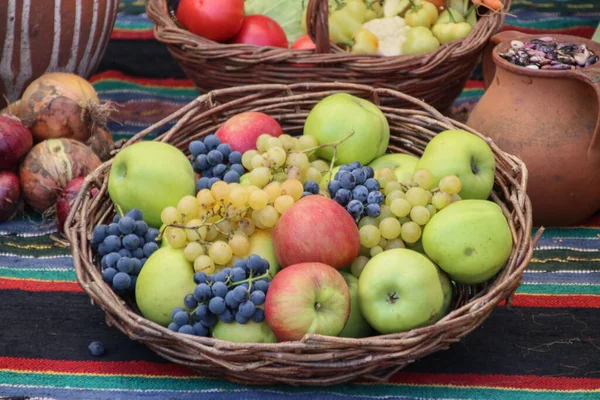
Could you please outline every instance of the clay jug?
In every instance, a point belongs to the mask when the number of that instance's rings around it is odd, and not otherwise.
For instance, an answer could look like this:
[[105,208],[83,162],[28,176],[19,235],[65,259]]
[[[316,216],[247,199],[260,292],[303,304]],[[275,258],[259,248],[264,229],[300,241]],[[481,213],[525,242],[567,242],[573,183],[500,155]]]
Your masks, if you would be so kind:
[[[515,65],[501,58],[498,53],[507,51],[512,40],[528,41],[545,35],[529,35],[512,31],[505,31],[492,37],[493,49],[486,53],[492,57],[484,60],[484,74],[487,87],[483,96],[470,115],[466,124],[492,139],[502,150],[520,157],[525,163],[529,171],[528,194],[532,202],[534,225],[565,226],[581,223],[600,210],[600,62],[583,69],[560,71],[530,69]],[[600,55],[600,44],[583,38],[565,35],[550,35],[560,42],[585,43],[595,54]]]
[[6,98],[11,102],[16,101],[30,82],[48,71],[63,71],[75,73],[87,79],[94,71],[101,60],[113,28],[120,0],[0,0],[0,108],[4,107]]

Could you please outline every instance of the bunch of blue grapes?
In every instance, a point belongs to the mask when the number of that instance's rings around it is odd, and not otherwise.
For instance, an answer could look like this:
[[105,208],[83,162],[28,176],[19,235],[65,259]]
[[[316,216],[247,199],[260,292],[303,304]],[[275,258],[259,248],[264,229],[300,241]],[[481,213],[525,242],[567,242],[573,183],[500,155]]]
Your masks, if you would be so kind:
[[245,260],[237,261],[232,268],[225,268],[221,271],[208,276],[203,272],[196,272],[193,279],[197,285],[193,293],[184,297],[184,308],[173,309],[172,316],[173,321],[167,326],[171,331],[199,336],[209,336],[209,331],[219,320],[225,323],[237,322],[244,325],[251,320],[258,323],[264,321],[265,316],[263,307],[269,286],[269,261],[253,253]]
[[192,141],[189,146],[193,168],[196,173],[201,174],[201,178],[198,180],[196,189],[199,191],[203,189],[210,189],[215,182],[222,180],[228,183],[239,183],[241,177],[245,172],[242,162],[242,154],[237,151],[233,151],[230,145],[226,143],[221,143],[219,138],[214,135],[208,135],[203,140]]
[[116,292],[128,292],[134,290],[138,276],[148,257],[160,248],[156,240],[159,234],[157,229],[149,227],[143,219],[140,209],[132,209],[122,217],[115,215],[113,222],[107,225],[101,224],[94,228],[91,244],[101,258],[102,275],[105,282],[109,283]]
[[380,215],[381,211],[380,205],[384,202],[384,195],[379,191],[380,187],[379,183],[374,177],[374,170],[368,166],[364,166],[360,163],[355,161],[349,164],[342,165],[328,185],[328,191],[332,199],[344,207],[356,221],[360,220],[363,216],[376,217]]

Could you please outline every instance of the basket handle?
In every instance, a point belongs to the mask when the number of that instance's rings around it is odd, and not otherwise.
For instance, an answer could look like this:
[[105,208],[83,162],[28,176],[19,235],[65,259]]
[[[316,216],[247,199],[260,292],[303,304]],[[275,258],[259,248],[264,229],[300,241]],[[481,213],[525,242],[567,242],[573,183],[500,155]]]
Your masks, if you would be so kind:
[[329,29],[328,25],[329,9],[328,0],[308,0],[306,19],[307,32],[312,41],[316,44],[315,52],[319,54],[326,54],[330,52],[332,45],[329,39]]

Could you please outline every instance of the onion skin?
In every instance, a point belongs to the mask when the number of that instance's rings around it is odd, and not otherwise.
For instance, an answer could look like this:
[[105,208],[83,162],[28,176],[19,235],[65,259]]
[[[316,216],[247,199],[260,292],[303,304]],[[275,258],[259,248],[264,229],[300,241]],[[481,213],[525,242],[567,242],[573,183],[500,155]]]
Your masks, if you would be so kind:
[[29,85],[23,94],[19,106],[19,115],[24,124],[29,127],[36,142],[53,138],[70,138],[84,142],[89,139],[95,126],[102,125],[104,121],[99,121],[99,109],[101,109],[97,93],[89,82],[75,74],[59,72],[45,73]]
[[98,156],[102,161],[107,161],[111,156],[111,152],[114,148],[114,141],[111,134],[106,130],[101,128],[97,128],[94,132],[90,138],[86,143]]
[[21,194],[21,190],[19,182],[19,179],[16,174],[10,171],[0,171],[0,222],[8,221],[15,215],[19,207]]
[[23,162],[20,169],[20,178],[25,202],[31,206],[35,211],[42,213],[54,205],[61,191],[74,178],[87,175],[97,168],[101,163],[97,155],[88,147],[76,140],[63,138],[46,140],[34,146]]
[[22,158],[29,152],[32,147],[33,143],[32,135],[28,128],[21,123],[15,118],[8,116],[0,116],[0,170],[5,169],[10,169],[18,165]]
[[[69,182],[61,192],[56,203],[56,212],[58,229],[60,233],[64,234],[64,225],[71,210],[73,201],[74,201],[80,191],[86,177],[77,177]],[[90,189],[90,198],[93,198],[97,194],[98,190],[97,188]]]

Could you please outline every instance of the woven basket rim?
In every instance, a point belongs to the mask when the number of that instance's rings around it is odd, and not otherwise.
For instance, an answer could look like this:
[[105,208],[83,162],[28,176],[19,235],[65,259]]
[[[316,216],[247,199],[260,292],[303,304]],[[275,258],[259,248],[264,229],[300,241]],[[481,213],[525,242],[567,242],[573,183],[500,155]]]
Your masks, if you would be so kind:
[[[131,338],[143,342],[166,359],[196,368],[200,366],[171,351],[172,343],[182,344],[212,361],[214,356],[249,357],[248,353],[263,352],[278,352],[288,357],[309,360],[317,354],[335,351],[338,358],[358,348],[376,346],[398,346],[416,342],[415,359],[429,354],[427,345],[435,347],[435,351],[448,347],[449,343],[442,341],[443,336],[453,329],[469,326],[469,330],[453,337],[452,341],[457,341],[481,324],[502,300],[510,300],[532,255],[534,246],[542,233],[541,228],[533,238],[530,234],[532,226],[531,204],[526,194],[527,180],[527,168],[519,158],[504,152],[488,138],[465,125],[444,116],[434,108],[419,100],[394,90],[347,83],[300,83],[292,85],[272,84],[254,85],[216,90],[200,96],[174,113],[140,132],[124,144],[123,149],[169,123],[177,121],[174,126],[153,140],[173,143],[177,135],[203,121],[211,121],[213,128],[217,123],[215,115],[229,111],[235,114],[242,108],[255,104],[254,109],[281,102],[282,97],[293,104],[310,99],[314,100],[335,92],[361,93],[377,104],[381,96],[395,96],[418,106],[418,110],[381,107],[387,114],[393,110],[408,121],[409,126],[464,129],[484,139],[492,148],[497,162],[496,183],[500,188],[493,191],[491,199],[500,205],[511,226],[514,245],[509,261],[492,283],[480,289],[479,295],[453,310],[434,324],[406,332],[356,339],[307,334],[301,341],[268,344],[234,343],[213,338],[195,337],[175,333],[138,315],[118,297],[103,280],[97,264],[93,263],[89,242],[94,219],[108,218],[111,213],[111,203],[107,196],[107,175],[114,157],[104,163],[86,177],[65,224],[66,235],[72,247],[73,258],[78,282],[94,303],[104,308],[108,323],[116,326]],[[309,383],[326,385],[347,381],[348,374],[325,381],[313,381]],[[224,362],[220,372],[235,374],[240,368]],[[304,384],[294,379],[272,375],[279,383]],[[89,198],[88,194],[93,185],[101,189],[94,199]],[[439,338],[428,344],[422,344],[423,338]],[[387,370],[384,377],[373,375],[374,379],[387,379],[391,375]],[[239,95],[236,100],[219,101],[235,94]],[[252,366],[262,367],[259,361],[254,360]],[[237,375],[233,378],[227,375],[228,379],[236,381]],[[240,377],[238,382],[249,383]],[[282,96],[270,96],[276,92]],[[396,144],[389,147],[395,149]]]
[[[442,45],[432,52],[422,54],[393,56],[351,54],[334,44],[327,43],[326,47],[333,51],[320,54],[311,50],[299,50],[279,47],[220,43],[197,35],[180,26],[169,13],[167,0],[148,0],[146,8],[147,15],[154,23],[153,31],[158,40],[172,46],[178,46],[187,51],[201,48],[214,51],[214,58],[226,57],[232,61],[252,65],[256,63],[278,63],[288,61],[299,64],[309,62],[313,64],[343,64],[354,69],[363,71],[376,65],[381,66],[396,65],[399,70],[411,66],[415,68],[431,66],[438,66],[443,63],[470,56],[478,51],[499,28],[503,24],[505,15],[510,8],[511,0],[504,0],[504,9],[500,12],[486,12],[481,15],[468,37]],[[328,31],[327,22],[321,14],[326,12],[327,0],[308,0],[307,33],[315,43],[326,42],[320,38]]]

